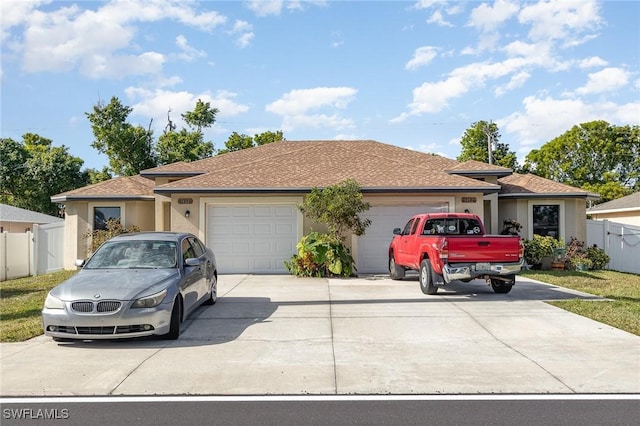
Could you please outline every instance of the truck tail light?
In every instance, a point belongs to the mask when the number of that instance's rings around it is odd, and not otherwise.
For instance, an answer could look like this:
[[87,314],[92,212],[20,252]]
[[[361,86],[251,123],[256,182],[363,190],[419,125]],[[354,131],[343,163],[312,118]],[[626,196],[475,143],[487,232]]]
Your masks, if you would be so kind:
[[522,239],[520,239],[519,242],[519,252],[518,254],[520,259],[524,258],[525,249],[524,244]]
[[441,244],[441,246],[439,250],[439,255],[441,259],[448,260],[448,241],[445,239]]

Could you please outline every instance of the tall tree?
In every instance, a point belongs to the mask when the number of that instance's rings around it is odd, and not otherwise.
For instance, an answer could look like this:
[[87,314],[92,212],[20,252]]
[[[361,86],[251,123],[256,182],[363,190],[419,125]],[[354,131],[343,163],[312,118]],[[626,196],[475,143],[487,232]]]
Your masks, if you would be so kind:
[[218,150],[218,154],[222,154],[232,152],[276,142],[285,140],[282,130],[276,131],[266,131],[260,134],[256,134],[252,137],[245,134],[238,134],[237,132],[233,132],[225,143],[226,148]]
[[[515,170],[518,170],[517,157],[515,152],[509,151],[509,145],[499,142],[500,136],[497,124],[481,120],[472,124],[465,132],[461,140],[462,149],[460,154],[457,158],[458,161],[476,160],[481,162],[490,163]],[[491,144],[492,157],[490,162],[489,155],[489,145]]]
[[93,112],[86,114],[92,126],[92,130],[95,139],[91,145],[100,152],[106,154],[109,159],[110,170],[117,175],[124,176],[134,175],[145,169],[155,167],[157,163],[153,145],[153,135],[150,122],[148,130],[139,125],[132,125],[126,121],[133,108],[123,105],[117,97],[112,97],[108,104],[100,102],[93,107]]
[[640,126],[616,126],[600,120],[580,124],[528,154],[525,161],[524,169],[543,177],[598,193],[602,196],[599,201],[604,202],[640,190]]
[[160,136],[156,147],[159,164],[169,164],[178,161],[193,161],[212,156],[214,151],[212,142],[208,141],[204,141],[203,129],[214,125],[216,114],[220,111],[216,108],[211,108],[210,102],[204,102],[199,99],[196,103],[195,107],[193,111],[189,111],[181,115],[189,129],[183,127],[180,131],[176,132],[175,127],[168,114],[168,124],[163,135]]
[[[30,210],[52,215],[58,215],[58,207],[50,201],[50,196],[83,186],[88,183],[88,175],[80,170],[84,161],[77,157],[71,156],[65,146],[54,147],[51,140],[32,133],[26,133],[21,144],[10,139],[2,139],[0,143],[0,157],[2,157],[2,183],[1,196],[2,202]],[[17,161],[23,161],[18,166]],[[5,158],[11,161],[6,163]]]

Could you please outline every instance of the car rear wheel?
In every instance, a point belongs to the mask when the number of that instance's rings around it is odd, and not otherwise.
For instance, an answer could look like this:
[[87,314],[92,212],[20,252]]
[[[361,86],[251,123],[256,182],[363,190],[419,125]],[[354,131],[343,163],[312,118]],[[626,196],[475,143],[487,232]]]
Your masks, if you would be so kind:
[[217,279],[215,275],[213,275],[211,281],[211,285],[209,294],[207,298],[204,303],[206,305],[213,305],[216,303],[217,299]]
[[428,259],[426,259],[421,262],[420,269],[420,274],[419,278],[421,290],[424,294],[433,295],[437,293],[438,289],[433,283],[432,275],[431,271],[431,267]]
[[395,259],[393,253],[391,253],[389,260],[389,266],[390,278],[393,280],[400,280],[404,278],[405,276],[405,272],[406,272],[405,268],[401,266],[396,264]]
[[174,301],[174,305],[172,310],[170,322],[170,328],[169,332],[162,336],[166,340],[175,340],[179,337],[180,331],[180,326],[182,314],[182,303],[180,298],[176,297]]
[[513,282],[498,280],[500,279],[491,279],[491,285],[495,293],[500,294],[506,294],[510,292],[513,286]]

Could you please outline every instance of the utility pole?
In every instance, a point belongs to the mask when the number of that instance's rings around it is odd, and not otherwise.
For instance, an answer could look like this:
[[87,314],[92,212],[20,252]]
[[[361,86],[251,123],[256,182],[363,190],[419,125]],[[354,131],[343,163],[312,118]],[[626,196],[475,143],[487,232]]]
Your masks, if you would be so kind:
[[488,151],[488,162],[491,166],[493,163],[493,156],[492,151],[493,139],[492,130],[491,132],[493,122],[491,120],[488,125],[484,127],[485,134],[487,135]]

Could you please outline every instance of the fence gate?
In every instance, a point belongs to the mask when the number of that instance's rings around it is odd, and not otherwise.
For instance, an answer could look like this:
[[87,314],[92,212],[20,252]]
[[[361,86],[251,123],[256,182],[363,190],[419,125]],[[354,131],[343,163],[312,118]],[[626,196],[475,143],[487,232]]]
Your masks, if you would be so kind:
[[613,222],[606,220],[599,221],[593,220],[587,220],[587,243],[589,246],[596,245],[600,248],[604,249],[611,259],[608,265],[608,269],[624,272],[640,274],[640,239],[640,227]]

